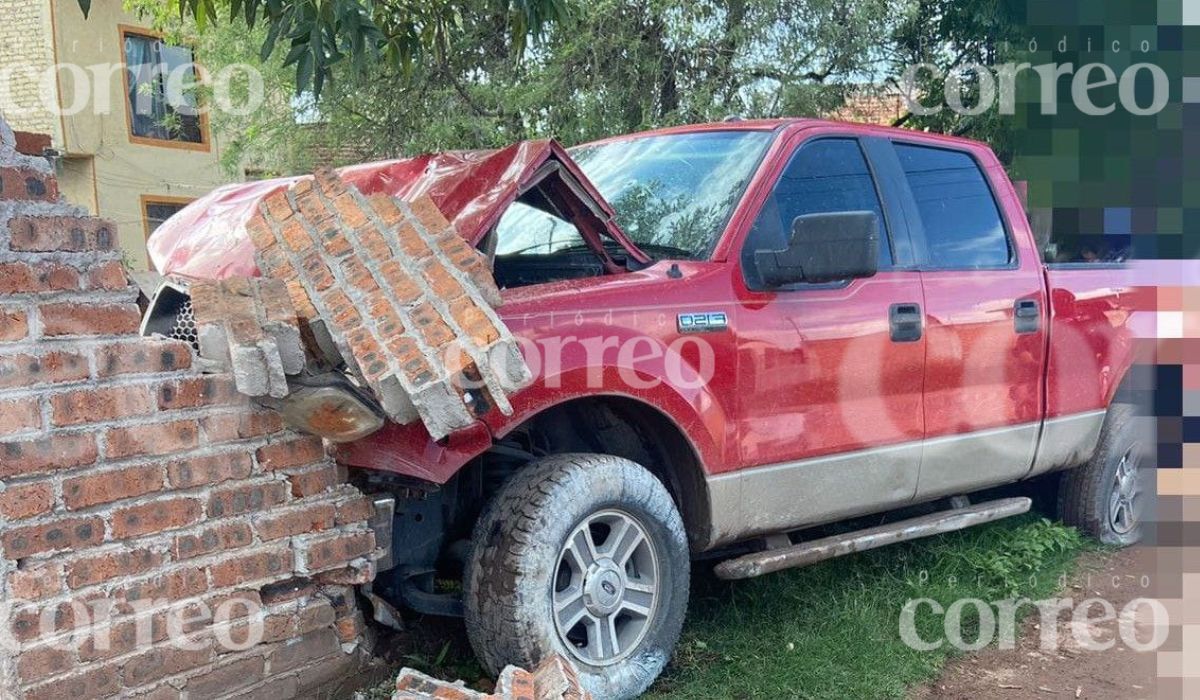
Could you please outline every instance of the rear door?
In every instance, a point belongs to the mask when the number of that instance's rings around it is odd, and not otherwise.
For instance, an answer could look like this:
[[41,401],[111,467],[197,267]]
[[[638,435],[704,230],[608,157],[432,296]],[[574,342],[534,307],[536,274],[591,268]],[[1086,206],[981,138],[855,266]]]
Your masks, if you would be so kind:
[[1011,190],[998,163],[986,153],[926,143],[893,140],[894,159],[906,186],[901,194],[919,266],[925,300],[926,350],[924,409],[926,436],[917,499],[952,494],[1019,479],[1030,470],[1041,427],[1046,336],[1046,304],[1042,265],[1030,238],[1014,236],[1014,222],[1006,221],[1000,199]]

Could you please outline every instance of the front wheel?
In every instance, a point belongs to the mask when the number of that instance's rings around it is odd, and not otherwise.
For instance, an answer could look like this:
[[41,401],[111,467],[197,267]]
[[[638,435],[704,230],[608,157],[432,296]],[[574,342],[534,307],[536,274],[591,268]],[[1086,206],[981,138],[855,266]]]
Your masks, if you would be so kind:
[[667,490],[650,472],[630,460],[606,455],[576,454],[547,457],[531,464],[506,483],[477,524],[465,578],[466,627],[473,646],[484,667],[494,674],[510,663],[530,669],[555,652],[574,661],[584,686],[598,699],[631,698],[644,692],[664,668],[679,637],[686,610],[689,578],[688,546],[682,520]]

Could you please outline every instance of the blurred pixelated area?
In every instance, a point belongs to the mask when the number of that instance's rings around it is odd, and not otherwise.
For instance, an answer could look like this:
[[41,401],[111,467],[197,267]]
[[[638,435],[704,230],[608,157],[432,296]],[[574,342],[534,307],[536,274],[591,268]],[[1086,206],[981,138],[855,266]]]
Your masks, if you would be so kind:
[[[1170,632],[1157,656],[1158,684],[1152,693],[1162,698],[1200,697],[1200,259],[1200,0],[1069,0],[1065,2],[1023,0],[1023,31],[1010,55],[1028,64],[1105,64],[1119,80],[1091,90],[1092,104],[1117,106],[1108,115],[1089,114],[1079,106],[1065,76],[1052,113],[1046,113],[1038,77],[1029,73],[1016,81],[1012,174],[1026,183],[1027,205],[1047,263],[1135,261],[1128,266],[1128,282],[1137,289],[1141,363],[1134,389],[1138,400],[1154,417],[1157,499],[1150,542],[1157,572],[1151,591],[1170,611]],[[1138,64],[1156,65],[1167,77],[1170,98],[1165,106],[1151,114],[1137,115],[1155,103],[1154,73]],[[1138,74],[1131,82],[1135,111],[1122,104],[1120,78],[1130,71]],[[1104,75],[1099,69],[1091,77],[1096,81]]]
[[[1013,169],[1015,177],[1029,182],[1029,204],[1050,262],[1140,259],[1190,260],[1200,256],[1200,0],[1134,2],[1109,0],[1054,2],[1027,1],[1023,34],[1012,38],[1013,58],[1035,66],[1071,64],[1075,72],[1061,77],[1056,106],[1044,108],[1040,75],[1026,70],[1017,79]],[[1074,100],[1070,83],[1081,67],[1096,62],[1108,67],[1117,80],[1089,89],[1091,103],[1104,110],[1115,107],[1109,114],[1090,114]],[[1151,114],[1138,115],[1126,107],[1148,112],[1156,106],[1155,73],[1139,64],[1156,65],[1166,76],[1170,97],[1165,106]],[[1096,69],[1086,76],[1089,83],[1103,82],[1105,73]],[[1132,85],[1132,103],[1120,94],[1125,79]],[[1190,18],[1197,24],[1184,26],[1185,8]]]

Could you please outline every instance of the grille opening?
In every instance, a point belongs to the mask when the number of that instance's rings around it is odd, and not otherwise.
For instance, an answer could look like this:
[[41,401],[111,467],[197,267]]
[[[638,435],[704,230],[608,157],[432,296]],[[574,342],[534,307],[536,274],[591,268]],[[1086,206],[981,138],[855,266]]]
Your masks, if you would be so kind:
[[160,335],[190,343],[195,353],[199,351],[197,328],[191,299],[185,287],[171,282],[166,282],[159,287],[152,298],[142,323],[141,332],[143,336]]

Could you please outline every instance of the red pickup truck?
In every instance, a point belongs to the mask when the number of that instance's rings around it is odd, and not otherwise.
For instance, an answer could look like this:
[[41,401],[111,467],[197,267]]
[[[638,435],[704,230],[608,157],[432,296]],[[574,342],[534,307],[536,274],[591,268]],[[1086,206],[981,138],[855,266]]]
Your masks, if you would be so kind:
[[[1060,517],[1110,544],[1129,544],[1138,538],[1140,440],[1128,404],[1116,401],[1133,360],[1131,292],[1112,265],[1045,265],[1018,197],[995,155],[983,144],[926,133],[808,120],[725,122],[620,137],[572,149],[570,168],[582,206],[569,211],[547,205],[537,188],[516,188],[501,217],[471,240],[490,257],[505,300],[498,312],[523,343],[536,383],[512,396],[513,415],[492,411],[471,427],[434,442],[419,424],[394,425],[337,449],[364,489],[395,497],[391,556],[383,561],[372,593],[421,611],[464,614],[471,640],[486,668],[533,663],[556,650],[573,658],[596,697],[629,697],[644,691],[665,666],[680,632],[686,608],[690,560],[721,557],[719,576],[744,577],[1023,512],[1030,500],[1012,497],[971,505],[967,494],[1060,471]],[[819,537],[817,525],[929,503],[918,517],[830,537]],[[442,593],[436,582],[460,576],[463,594]],[[590,211],[604,221],[599,240],[580,217]]]

